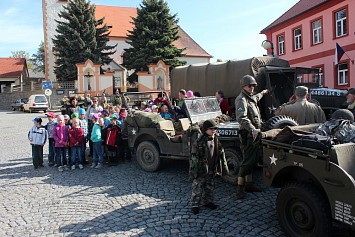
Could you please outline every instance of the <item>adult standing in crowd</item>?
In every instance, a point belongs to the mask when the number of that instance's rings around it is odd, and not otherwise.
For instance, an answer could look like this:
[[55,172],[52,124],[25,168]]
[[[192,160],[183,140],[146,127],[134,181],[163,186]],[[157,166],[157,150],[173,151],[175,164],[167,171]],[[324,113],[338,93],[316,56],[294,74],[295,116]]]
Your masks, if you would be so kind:
[[192,188],[192,195],[191,199],[192,211],[194,214],[198,214],[202,198],[203,206],[211,209],[216,209],[217,205],[213,203],[214,177],[217,175],[228,175],[229,172],[225,156],[224,150],[216,135],[215,136],[217,127],[214,120],[210,119],[205,121],[203,124],[203,134],[195,142],[192,147],[189,171],[189,176],[193,179]]
[[98,97],[93,97],[93,101],[92,99],[93,104],[89,106],[85,116],[86,120],[88,120],[90,114],[94,114],[98,113],[104,109],[99,105],[98,104]]
[[224,92],[222,90],[218,90],[215,95],[219,103],[219,104],[222,114],[226,114],[231,117],[232,117],[232,112],[229,105],[228,101],[225,99],[224,98]]
[[179,92],[179,98],[176,102],[175,110],[178,118],[182,118],[186,117],[186,106],[184,100],[186,97],[186,90],[182,89]]
[[117,106],[122,107],[122,100],[118,89],[117,89],[114,95],[111,96],[111,101],[113,105],[113,106]]
[[294,119],[301,125],[316,123],[322,123],[326,121],[326,117],[323,111],[319,105],[309,102],[308,102],[306,97],[308,93],[308,88],[304,86],[297,86],[294,94],[291,98],[289,102],[281,106],[275,113],[275,115],[286,115]]
[[350,110],[353,114],[355,117],[355,88],[350,88],[347,95],[347,101],[344,103],[343,108],[346,109]]
[[107,99],[105,93],[103,93],[101,98],[100,105],[105,109],[107,105]]
[[268,93],[268,90],[264,90],[259,93],[254,95],[254,90],[257,84],[255,78],[249,75],[246,75],[241,79],[240,84],[242,90],[238,97],[235,99],[236,117],[240,125],[239,135],[240,141],[240,146],[243,153],[243,159],[238,176],[237,198],[242,199],[245,195],[244,191],[249,192],[260,192],[261,190],[253,185],[252,180],[252,170],[259,160],[261,153],[260,148],[253,143],[260,131],[262,123],[260,111],[257,104],[263,96],[264,94]]
[[69,104],[66,109],[66,113],[71,119],[71,115],[74,113],[78,113],[80,108],[78,105],[78,100],[76,96],[72,96],[71,98],[70,96]]
[[85,108],[88,108],[91,104],[92,106],[92,101],[90,97],[90,95],[91,94],[87,93],[85,98],[84,99],[84,104]]

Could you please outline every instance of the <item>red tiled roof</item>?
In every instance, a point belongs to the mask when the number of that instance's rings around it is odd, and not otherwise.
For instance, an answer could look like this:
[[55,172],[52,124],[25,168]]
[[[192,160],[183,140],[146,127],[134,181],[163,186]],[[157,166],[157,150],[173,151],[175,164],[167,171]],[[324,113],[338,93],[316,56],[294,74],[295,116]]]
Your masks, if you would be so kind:
[[185,48],[186,46],[186,50],[181,53],[186,54],[186,56],[190,56],[209,57],[213,57],[209,54],[192,39],[185,31],[180,28],[182,27],[178,27],[179,29],[179,35],[182,37],[172,43],[179,49]]
[[326,2],[331,1],[329,0],[301,0],[297,3],[282,15],[272,23],[261,31],[260,33],[265,33],[266,31],[271,29],[291,19],[316,7],[325,3]]
[[[132,18],[137,16],[137,9],[135,8],[122,7],[108,6],[96,5],[96,9],[95,14],[97,19],[102,19],[100,18],[105,17],[105,23],[109,26],[113,26],[109,30],[111,31],[110,36],[113,37],[126,37],[129,31],[133,29]],[[178,49],[187,48],[183,53],[187,56],[206,57],[213,57],[203,49],[185,32],[179,27],[179,35],[182,37],[173,43]]]
[[0,58],[0,77],[20,77],[23,71],[24,66],[26,61],[25,58]]

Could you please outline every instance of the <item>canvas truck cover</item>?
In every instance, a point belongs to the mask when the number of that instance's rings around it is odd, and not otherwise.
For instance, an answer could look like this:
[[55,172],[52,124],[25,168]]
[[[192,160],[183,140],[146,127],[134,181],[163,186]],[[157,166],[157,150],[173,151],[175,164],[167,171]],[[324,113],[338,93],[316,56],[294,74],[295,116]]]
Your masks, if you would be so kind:
[[265,66],[280,67],[290,67],[289,62],[285,60],[267,56],[262,57],[254,57],[250,59],[242,60],[231,60],[224,62],[217,63],[197,64],[177,67],[172,70],[171,81],[171,89],[172,97],[177,98],[179,90],[182,89],[196,91],[200,92],[202,96],[210,96],[215,95],[215,92],[220,89],[224,91],[225,97],[236,97],[240,92],[240,80],[243,76],[248,74],[254,76],[259,85],[256,91],[263,90],[259,88],[265,87]]

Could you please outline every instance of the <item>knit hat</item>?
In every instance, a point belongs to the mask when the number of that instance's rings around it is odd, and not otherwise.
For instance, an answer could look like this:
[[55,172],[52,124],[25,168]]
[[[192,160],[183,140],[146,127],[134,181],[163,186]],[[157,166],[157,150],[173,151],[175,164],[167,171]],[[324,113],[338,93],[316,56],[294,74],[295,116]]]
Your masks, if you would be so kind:
[[77,118],[78,117],[78,113],[73,113],[71,116],[71,118]]
[[186,94],[187,97],[190,98],[194,98],[193,91],[189,90]]
[[116,115],[114,114],[110,116],[110,120],[114,119],[118,119]]
[[109,112],[106,110],[102,110],[104,111],[100,112],[106,116],[108,116]]
[[300,86],[296,87],[295,91],[295,95],[299,96],[300,97],[305,97],[308,93],[308,88],[304,86]]
[[64,116],[63,115],[59,115],[58,114],[57,119],[64,120]]
[[79,111],[79,115],[84,114],[85,114],[85,109],[84,108],[80,108]]
[[34,122],[42,123],[42,119],[40,117],[36,117],[36,118],[31,121]]
[[101,116],[97,113],[94,113],[93,115],[93,119],[96,121],[98,121],[100,117]]
[[158,106],[157,105],[153,105],[152,108],[153,109],[158,109]]
[[126,119],[127,115],[126,113],[122,113],[121,115],[120,113],[120,117],[125,117]]
[[203,130],[206,131],[209,129],[215,129],[217,128],[217,124],[216,123],[213,119],[208,119],[210,120],[206,120],[203,124]]
[[64,117],[65,120],[70,120],[70,119],[69,115],[65,114]]
[[45,114],[48,118],[49,117],[55,118],[56,116],[53,112],[50,112]]

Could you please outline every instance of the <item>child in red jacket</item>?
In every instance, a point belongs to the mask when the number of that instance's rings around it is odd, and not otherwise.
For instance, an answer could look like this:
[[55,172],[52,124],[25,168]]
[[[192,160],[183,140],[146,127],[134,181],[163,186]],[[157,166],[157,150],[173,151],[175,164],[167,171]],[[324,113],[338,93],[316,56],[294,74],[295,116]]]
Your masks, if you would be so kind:
[[69,136],[71,151],[71,161],[72,171],[73,169],[74,171],[76,162],[78,161],[80,170],[81,169],[83,169],[83,161],[81,151],[82,144],[84,139],[84,133],[83,129],[79,126],[79,119],[76,117],[72,119],[72,127],[69,131]]

